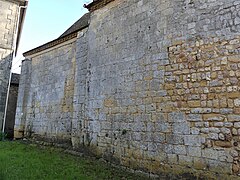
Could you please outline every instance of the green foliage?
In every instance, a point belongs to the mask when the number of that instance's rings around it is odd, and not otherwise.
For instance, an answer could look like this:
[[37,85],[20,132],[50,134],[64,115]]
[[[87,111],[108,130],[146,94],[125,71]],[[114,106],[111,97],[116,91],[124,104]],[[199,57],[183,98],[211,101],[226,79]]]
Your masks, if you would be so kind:
[[7,135],[6,133],[0,132],[0,141],[2,141],[6,139]]
[[99,180],[104,179],[112,179],[116,180],[125,179],[145,179],[147,178],[140,177],[124,171],[120,169],[114,168],[108,164],[99,161],[91,158],[73,156],[65,153],[61,150],[57,150],[53,148],[39,147],[41,146],[23,144],[19,142],[11,142],[5,141],[0,143],[0,179],[7,180],[17,179],[18,180],[24,180],[28,179],[35,180],[41,179],[42,180],[50,180],[54,179],[63,180],[86,180],[95,179]]

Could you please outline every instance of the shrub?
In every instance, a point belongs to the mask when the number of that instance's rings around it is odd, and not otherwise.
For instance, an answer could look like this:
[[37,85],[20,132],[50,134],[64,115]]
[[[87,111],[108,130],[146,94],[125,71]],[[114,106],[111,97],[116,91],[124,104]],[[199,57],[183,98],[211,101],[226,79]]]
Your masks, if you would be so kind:
[[7,136],[7,134],[6,133],[0,132],[0,141],[3,141]]

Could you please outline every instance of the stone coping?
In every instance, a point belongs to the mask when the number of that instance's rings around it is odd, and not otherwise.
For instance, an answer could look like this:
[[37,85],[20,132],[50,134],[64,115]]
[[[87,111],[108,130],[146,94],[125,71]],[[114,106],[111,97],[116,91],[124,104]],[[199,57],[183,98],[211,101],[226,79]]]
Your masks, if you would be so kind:
[[85,3],[84,7],[86,8],[91,12],[92,12],[103,7],[109,3],[115,0],[94,0],[93,2],[87,5]]
[[31,50],[24,53],[23,54],[24,57],[26,57],[37,53],[53,47],[60,44],[65,42],[69,40],[77,37],[78,32],[75,32],[67,36],[65,36],[61,38],[56,39],[45,44]]

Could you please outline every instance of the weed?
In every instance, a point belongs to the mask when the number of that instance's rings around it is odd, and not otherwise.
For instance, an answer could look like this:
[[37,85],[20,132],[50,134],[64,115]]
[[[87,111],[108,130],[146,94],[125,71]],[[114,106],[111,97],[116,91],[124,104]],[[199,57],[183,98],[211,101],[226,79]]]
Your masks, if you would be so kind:
[[4,141],[6,139],[7,135],[7,133],[0,132],[0,141]]

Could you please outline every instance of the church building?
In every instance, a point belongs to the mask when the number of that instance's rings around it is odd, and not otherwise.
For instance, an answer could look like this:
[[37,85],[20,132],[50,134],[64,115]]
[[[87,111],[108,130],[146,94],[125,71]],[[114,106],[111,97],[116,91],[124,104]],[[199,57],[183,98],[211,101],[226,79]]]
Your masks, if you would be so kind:
[[163,179],[238,179],[240,172],[240,14],[240,0],[95,0],[85,6],[89,11],[62,35],[57,39],[24,53],[25,59],[23,63],[19,87],[19,93],[14,133],[16,138],[30,138],[38,142],[44,142],[51,145],[59,145],[79,151],[90,153],[103,158],[108,161],[137,171],[140,170]]

